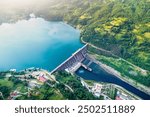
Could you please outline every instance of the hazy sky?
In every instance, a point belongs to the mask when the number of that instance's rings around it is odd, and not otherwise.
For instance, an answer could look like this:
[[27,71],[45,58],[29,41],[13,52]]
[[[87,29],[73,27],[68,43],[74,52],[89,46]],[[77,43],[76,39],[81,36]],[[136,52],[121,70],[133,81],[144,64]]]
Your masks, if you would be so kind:
[[30,4],[35,2],[44,1],[53,1],[51,0],[0,0],[0,3],[7,4]]
[[16,5],[27,4],[31,4],[36,2],[37,1],[42,1],[40,0],[0,0],[0,4],[3,5],[9,5],[7,4],[12,5]]
[[42,5],[47,3],[51,4],[50,3],[58,0],[0,0],[0,7],[17,7],[18,8],[19,7],[26,6],[30,5],[28,6],[35,5]]

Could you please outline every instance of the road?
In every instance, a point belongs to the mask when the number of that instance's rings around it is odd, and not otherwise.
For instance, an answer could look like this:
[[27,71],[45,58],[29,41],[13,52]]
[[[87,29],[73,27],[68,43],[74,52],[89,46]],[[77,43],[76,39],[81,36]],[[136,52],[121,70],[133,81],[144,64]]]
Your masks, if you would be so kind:
[[98,50],[109,53],[114,56],[125,62],[134,67],[138,70],[145,74],[146,72],[147,74],[147,70],[145,70],[141,68],[138,66],[137,66],[134,64],[118,56],[114,54],[110,51],[106,50],[102,48],[100,48],[90,43],[86,42],[81,38],[81,42],[85,44],[87,44],[92,47]]

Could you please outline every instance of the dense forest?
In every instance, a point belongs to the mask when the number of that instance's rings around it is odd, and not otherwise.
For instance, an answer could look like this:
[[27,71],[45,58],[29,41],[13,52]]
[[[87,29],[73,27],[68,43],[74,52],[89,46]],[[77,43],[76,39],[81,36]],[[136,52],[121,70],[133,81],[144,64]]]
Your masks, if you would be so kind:
[[117,55],[147,70],[150,70],[150,0],[83,0],[82,2],[76,1],[76,7],[69,11],[70,12],[66,15],[64,19],[69,23],[78,28],[81,30],[81,36],[84,41],[87,42],[91,43],[96,46],[110,51],[116,55]]

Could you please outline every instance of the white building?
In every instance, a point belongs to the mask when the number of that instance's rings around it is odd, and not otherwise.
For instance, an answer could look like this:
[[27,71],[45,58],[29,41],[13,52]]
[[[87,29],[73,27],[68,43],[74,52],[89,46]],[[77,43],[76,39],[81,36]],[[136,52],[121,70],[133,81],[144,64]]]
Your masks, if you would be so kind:
[[94,83],[94,85],[92,89],[93,94],[97,97],[100,97],[101,93],[102,85],[97,83]]

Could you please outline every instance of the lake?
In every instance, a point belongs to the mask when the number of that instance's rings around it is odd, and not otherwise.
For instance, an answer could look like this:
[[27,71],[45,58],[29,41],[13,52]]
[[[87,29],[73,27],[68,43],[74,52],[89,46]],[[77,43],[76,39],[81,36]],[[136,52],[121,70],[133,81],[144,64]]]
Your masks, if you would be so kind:
[[[69,57],[77,50],[83,46],[84,45],[80,43],[80,31],[75,29],[72,27],[62,22],[51,22],[47,21],[42,18],[31,18],[28,20],[21,20],[15,23],[11,24],[7,23],[3,23],[0,27],[0,71],[5,71],[10,69],[14,69],[21,70],[32,67],[41,68],[51,71]],[[128,84],[122,81],[118,78],[105,72],[101,69],[96,69],[96,67],[94,66],[90,66],[95,69],[93,69],[95,73],[91,72],[88,71],[81,67],[76,73],[80,76],[86,79],[117,84],[117,85],[121,86],[131,92],[135,94],[144,99],[150,99],[150,96],[142,92]]]
[[28,68],[33,67],[46,69],[51,71],[53,69],[60,64],[65,60],[73,53],[81,47],[84,46],[80,43],[79,39],[80,35],[80,31],[75,29],[72,27],[62,22],[51,22],[47,21],[42,18],[31,18],[28,20],[21,20],[15,23],[11,24],[7,23],[3,23],[0,27],[0,70],[3,71],[7,70],[12,69],[22,70]]

